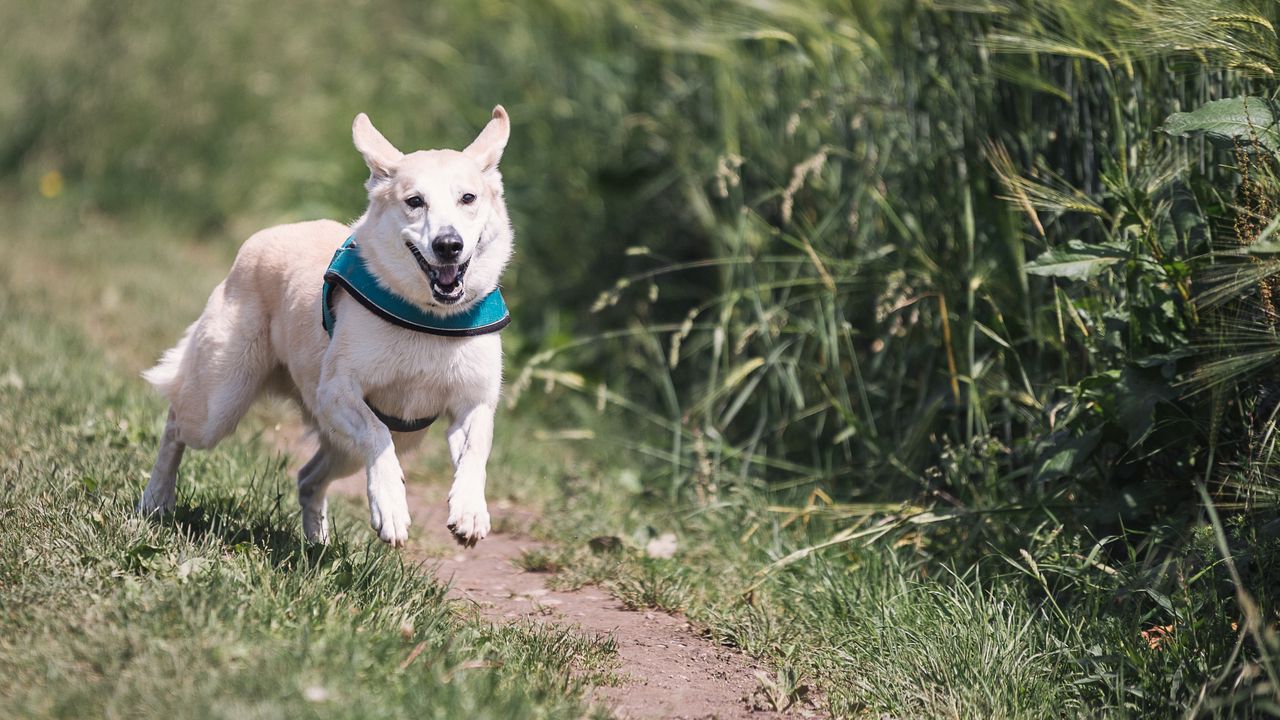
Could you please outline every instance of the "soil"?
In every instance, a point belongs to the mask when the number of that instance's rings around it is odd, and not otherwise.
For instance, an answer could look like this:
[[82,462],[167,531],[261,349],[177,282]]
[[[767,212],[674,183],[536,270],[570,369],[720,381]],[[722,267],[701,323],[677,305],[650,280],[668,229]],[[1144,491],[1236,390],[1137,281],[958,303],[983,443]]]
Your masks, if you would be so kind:
[[[458,547],[446,527],[447,510],[446,489],[412,481],[408,485],[408,500],[413,521],[408,552],[421,561],[424,569],[450,585],[450,597],[473,605],[481,615],[495,622],[530,621],[573,625],[588,635],[610,634],[617,642],[620,685],[596,687],[590,700],[605,704],[616,717],[632,720],[664,718],[748,718],[755,720],[813,714],[804,710],[786,714],[757,709],[760,665],[746,655],[707,639],[682,617],[658,611],[631,610],[600,587],[587,587],[571,592],[547,588],[547,574],[523,571],[514,562],[523,552],[539,548],[542,544],[521,532],[533,522],[533,513],[515,506],[490,505],[494,530],[473,549]],[[281,445],[291,454],[295,464],[309,457],[310,443],[298,433],[283,428],[276,433]],[[363,476],[355,475],[335,482],[330,493],[364,500]]]

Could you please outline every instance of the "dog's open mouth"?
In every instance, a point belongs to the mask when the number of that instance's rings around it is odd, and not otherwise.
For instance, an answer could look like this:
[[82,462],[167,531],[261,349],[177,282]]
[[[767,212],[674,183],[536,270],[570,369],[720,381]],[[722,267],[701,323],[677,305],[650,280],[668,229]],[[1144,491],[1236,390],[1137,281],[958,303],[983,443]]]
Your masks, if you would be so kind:
[[470,261],[460,264],[432,266],[428,264],[427,271],[433,295],[438,301],[448,304],[454,303],[461,299],[463,292],[463,280]]
[[434,299],[443,304],[453,304],[462,298],[464,277],[471,260],[458,264],[432,265],[425,258],[413,242],[406,242],[417,263],[428,279]]

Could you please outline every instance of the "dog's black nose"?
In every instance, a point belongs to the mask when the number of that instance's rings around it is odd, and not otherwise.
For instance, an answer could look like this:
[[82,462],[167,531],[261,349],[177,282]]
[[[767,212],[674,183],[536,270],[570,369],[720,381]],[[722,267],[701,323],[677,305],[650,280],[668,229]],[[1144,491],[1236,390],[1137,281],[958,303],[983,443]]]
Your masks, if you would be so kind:
[[464,245],[463,241],[459,234],[450,227],[445,229],[431,241],[431,247],[437,258],[442,261],[451,262],[457,259],[462,252]]

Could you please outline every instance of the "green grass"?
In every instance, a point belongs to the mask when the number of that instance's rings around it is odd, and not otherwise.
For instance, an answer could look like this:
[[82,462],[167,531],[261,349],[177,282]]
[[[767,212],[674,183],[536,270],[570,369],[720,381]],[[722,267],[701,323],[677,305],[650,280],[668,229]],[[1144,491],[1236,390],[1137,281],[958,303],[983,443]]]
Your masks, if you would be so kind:
[[[487,626],[446,607],[438,588],[371,539],[359,503],[337,503],[338,540],[325,552],[301,544],[285,463],[256,437],[262,419],[251,419],[233,441],[211,453],[189,453],[182,475],[179,515],[171,522],[146,523],[129,512],[151,461],[163,408],[135,375],[193,317],[234,251],[235,241],[173,242],[161,224],[92,222],[45,202],[9,207],[16,230],[8,247],[0,351],[4,463],[0,566],[5,640],[0,649],[2,695],[28,715],[73,716],[123,708],[176,697],[197,708],[228,701],[259,715],[353,714],[364,697],[391,716],[423,711],[422,705],[491,715],[577,715],[583,683],[608,678],[610,644],[552,630]],[[970,536],[963,517],[928,528],[896,526],[874,542],[847,542],[763,574],[765,569],[844,528],[852,508],[817,502],[807,515],[796,516],[797,497],[738,480],[674,503],[640,481],[650,466],[640,457],[612,452],[616,417],[595,417],[591,444],[540,441],[536,428],[578,421],[595,410],[542,400],[532,391],[519,411],[505,413],[492,463],[493,493],[542,510],[534,530],[556,543],[520,561],[559,588],[602,583],[629,606],[683,611],[713,638],[765,659],[770,668],[756,701],[779,706],[809,698],[841,716],[933,717],[1157,714],[1193,701],[1205,678],[1222,671],[1235,642],[1230,605],[1219,598],[1220,573],[1205,573],[1181,596],[1169,588],[1202,568],[1175,568],[1148,558],[1098,556],[1118,577],[1085,562],[1092,540],[1023,533],[1050,594],[1015,548],[988,545],[987,558],[964,570],[947,568],[948,538]],[[645,545],[663,531],[678,534],[674,559],[646,558]],[[1158,652],[1146,647],[1141,630],[1175,623],[1176,641]],[[397,669],[421,642],[425,649],[404,672]],[[880,507],[864,516],[876,520],[896,511]]]
[[[744,487],[729,489],[713,504],[683,503],[627,492],[608,480],[620,472],[616,455],[595,458],[581,478],[567,480],[536,529],[557,543],[553,549],[525,556],[526,569],[551,573],[547,582],[560,589],[602,584],[631,607],[682,611],[713,639],[765,659],[773,675],[761,684],[761,696],[811,697],[839,717],[1167,717],[1197,707],[1204,716],[1229,717],[1270,713],[1265,687],[1254,690],[1248,682],[1268,658],[1270,645],[1253,646],[1207,527],[1177,554],[1169,553],[1170,540],[1138,534],[1104,539],[1068,534],[1048,523],[1025,529],[1025,552],[986,546],[976,563],[964,560],[975,553],[953,544],[973,536],[962,518],[926,525],[867,524],[877,531],[781,564],[847,525],[843,508],[819,505],[806,520],[795,518],[794,508],[770,504],[763,490]],[[1233,547],[1253,547],[1254,559],[1236,558],[1252,573],[1250,586],[1261,604],[1269,606],[1276,571],[1270,557],[1280,544],[1237,523],[1228,528]],[[678,551],[672,559],[650,558],[644,550],[650,538],[664,531],[678,534]],[[1142,632],[1171,624],[1171,638],[1152,649]],[[876,523],[893,514],[881,510],[871,516]]]
[[[5,631],[0,665],[9,668],[1,693],[29,715],[71,716],[139,705],[139,715],[155,714],[173,698],[211,709],[215,700],[263,715],[362,715],[362,697],[391,717],[433,709],[489,717],[576,714],[583,683],[608,676],[610,644],[550,630],[486,626],[445,607],[440,590],[370,538],[359,503],[337,504],[338,540],[324,552],[302,544],[284,462],[258,440],[252,419],[235,440],[210,453],[189,453],[181,475],[179,513],[172,522],[148,523],[129,512],[152,460],[162,409],[133,374],[194,314],[234,248],[234,240],[198,248],[169,241],[161,226],[92,223],[36,205],[11,208],[17,226],[5,288],[0,371],[13,370],[4,392],[5,494],[0,540]],[[1081,708],[1081,694],[1063,681],[1067,654],[1042,608],[1009,590],[996,597],[972,578],[925,584],[919,568],[877,548],[851,569],[819,557],[791,566],[745,596],[759,568],[820,535],[822,528],[783,527],[753,488],[731,488],[716,508],[682,507],[677,515],[639,490],[635,458],[536,440],[527,408],[504,422],[493,459],[494,493],[543,509],[536,529],[559,544],[524,558],[525,569],[555,573],[548,580],[561,588],[603,582],[629,607],[684,610],[716,639],[768,659],[774,671],[761,685],[759,703],[784,705],[812,693],[841,715],[893,712],[909,716],[964,715],[978,710],[996,717],[1034,717],[1048,708]],[[643,547],[660,531],[677,531],[680,549],[672,561],[643,557]],[[973,667],[1008,667],[1021,690]],[[68,325],[97,336],[115,359],[105,363],[101,348]],[[404,672],[397,668],[422,641],[427,647]],[[74,676],[79,693],[55,692]],[[127,236],[120,253],[97,252]],[[118,298],[107,308],[96,303],[104,294]],[[546,407],[543,423],[564,411]]]
[[[402,145],[461,145],[498,101],[515,121],[503,169],[519,242],[508,284],[518,320],[505,335],[522,424],[500,422],[493,489],[544,510],[540,531],[561,545],[521,561],[561,585],[606,582],[631,606],[680,607],[713,635],[768,659],[775,673],[761,689],[780,706],[812,684],[839,714],[966,716],[1280,714],[1277,545],[1275,244],[1259,240],[1280,207],[1277,156],[1241,129],[1226,146],[1160,131],[1170,116],[1216,99],[1249,96],[1253,111],[1273,108],[1280,57],[1275,6],[1243,0],[992,0],[983,2],[676,0],[389,3],[373,9],[159,5],[0,3],[0,23],[12,29],[0,81],[0,169],[16,236],[5,246],[9,288],[81,329],[121,376],[132,376],[192,318],[246,231],[277,220],[359,213],[364,169],[348,145],[348,120],[363,109]],[[674,561],[643,556],[648,539],[670,530],[680,537]],[[591,438],[570,452],[537,441],[539,427],[553,436]],[[48,202],[35,189],[56,170],[68,189]],[[1152,649],[1140,633],[1168,625],[1173,636]]]
[[[25,717],[150,716],[228,717],[569,717],[589,713],[580,696],[589,683],[607,678],[615,655],[610,640],[582,637],[568,630],[517,624],[492,626],[445,600],[442,587],[371,537],[361,509],[345,502],[338,505],[336,542],[324,549],[301,540],[290,477],[279,455],[247,431],[209,453],[189,453],[181,472],[179,510],[171,520],[147,521],[131,512],[155,452],[163,407],[135,376],[112,367],[76,327],[98,308],[54,299],[93,295],[104,284],[121,284],[123,315],[99,330],[146,333],[155,321],[172,333],[201,291],[188,286],[211,269],[191,264],[182,275],[155,274],[167,265],[164,252],[149,255],[131,232],[137,254],[106,254],[101,265],[80,266],[72,259],[112,234],[70,234],[60,246],[14,241],[12,269],[23,270],[42,260],[56,286],[39,292],[9,277],[0,286],[0,513],[0,714]],[[189,287],[172,295],[172,313],[133,295],[154,277],[156,293]],[[118,349],[119,364],[153,351],[133,335],[133,347]]]

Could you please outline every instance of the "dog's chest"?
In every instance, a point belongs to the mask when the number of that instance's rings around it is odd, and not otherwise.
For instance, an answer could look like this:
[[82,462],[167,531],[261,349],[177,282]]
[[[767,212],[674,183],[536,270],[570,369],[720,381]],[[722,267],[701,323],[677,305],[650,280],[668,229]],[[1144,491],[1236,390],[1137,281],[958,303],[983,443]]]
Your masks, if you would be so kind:
[[351,345],[358,356],[355,366],[365,398],[381,411],[406,419],[411,419],[455,413],[461,408],[481,403],[496,404],[501,382],[501,352],[499,334],[470,337],[443,337],[414,332],[384,324],[382,328],[365,326],[362,338]]

